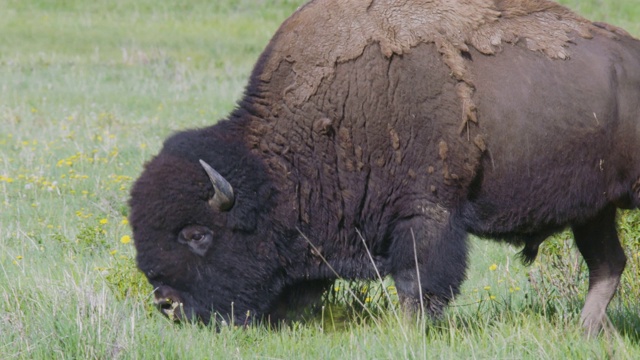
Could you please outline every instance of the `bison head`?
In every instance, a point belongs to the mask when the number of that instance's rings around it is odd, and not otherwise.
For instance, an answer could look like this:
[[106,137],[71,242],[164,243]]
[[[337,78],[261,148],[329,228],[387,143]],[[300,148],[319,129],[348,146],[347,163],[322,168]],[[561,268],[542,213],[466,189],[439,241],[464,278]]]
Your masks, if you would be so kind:
[[[168,140],[160,154],[146,164],[145,169],[132,188],[130,203],[131,210],[130,221],[133,231],[138,266],[153,286],[156,303],[162,313],[174,319],[196,319],[208,323],[214,313],[222,321],[243,323],[259,315],[268,314],[273,301],[282,287],[276,275],[278,260],[268,234],[260,234],[256,231],[261,212],[267,211],[268,206],[260,201],[261,188],[250,185],[256,177],[245,155],[234,162],[234,155],[227,154],[230,144],[218,144],[223,150],[215,151],[216,142],[206,138],[202,130],[178,134]],[[228,181],[210,163],[223,168]]]

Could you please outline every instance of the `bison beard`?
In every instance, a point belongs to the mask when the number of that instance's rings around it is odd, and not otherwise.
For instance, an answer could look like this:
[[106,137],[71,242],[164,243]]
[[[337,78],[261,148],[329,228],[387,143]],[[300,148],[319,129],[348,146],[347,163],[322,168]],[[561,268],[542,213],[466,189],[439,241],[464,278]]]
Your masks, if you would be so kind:
[[131,190],[130,215],[139,266],[154,287],[159,309],[166,315],[245,324],[265,317],[274,323],[291,316],[299,308],[316,301],[335,278],[364,279],[392,275],[404,306],[438,316],[457,293],[466,273],[468,233],[523,245],[524,261],[533,261],[542,240],[569,226],[589,269],[590,285],[581,319],[588,334],[598,333],[606,320],[605,310],[617,287],[626,259],[615,230],[616,207],[637,208],[640,202],[640,42],[613,26],[591,23],[550,1],[470,1],[451,8],[451,2],[418,0],[394,2],[315,0],[301,8],[281,27],[259,59],[237,110],[212,127],[181,132],[167,139],[161,152],[149,162]]

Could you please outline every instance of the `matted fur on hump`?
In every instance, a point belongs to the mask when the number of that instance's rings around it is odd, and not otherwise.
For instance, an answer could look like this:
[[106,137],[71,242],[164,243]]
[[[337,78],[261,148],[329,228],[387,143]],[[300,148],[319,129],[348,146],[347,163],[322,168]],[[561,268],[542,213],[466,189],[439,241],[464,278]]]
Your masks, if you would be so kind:
[[557,3],[547,0],[313,0],[301,8],[284,22],[270,43],[270,53],[260,80],[268,81],[283,60],[291,63],[295,76],[295,82],[285,90],[285,100],[291,105],[296,106],[308,100],[317,90],[322,80],[329,78],[333,75],[338,64],[360,57],[367,45],[378,43],[384,56],[400,55],[421,43],[434,43],[458,83],[457,91],[462,103],[462,131],[469,120],[476,123],[475,106],[472,100],[474,85],[463,55],[471,46],[484,54],[492,54],[497,51],[503,42],[510,43],[522,42],[529,50],[542,52],[553,59],[567,59],[570,55],[567,45],[574,33],[586,38],[592,37],[592,31],[606,32]]

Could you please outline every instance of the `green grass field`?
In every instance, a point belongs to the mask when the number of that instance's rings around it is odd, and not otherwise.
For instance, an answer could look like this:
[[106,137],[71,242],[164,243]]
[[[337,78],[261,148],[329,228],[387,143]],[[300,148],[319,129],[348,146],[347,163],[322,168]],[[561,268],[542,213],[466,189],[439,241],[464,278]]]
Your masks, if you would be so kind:
[[[239,98],[253,64],[277,27],[303,0],[195,0],[183,3],[160,0],[30,1],[0,0],[0,243],[0,359],[148,359],[246,359],[373,359],[421,358],[540,359],[639,359],[640,351],[640,215],[621,212],[620,228],[629,260],[619,292],[611,304],[609,314],[616,331],[589,342],[580,335],[579,314],[586,291],[586,272],[568,234],[562,234],[545,244],[538,262],[525,268],[516,257],[518,249],[472,238],[472,261],[463,291],[440,322],[426,324],[397,319],[394,304],[378,294],[388,284],[337,284],[321,316],[274,332],[261,327],[224,329],[219,333],[198,324],[173,325],[151,307],[151,288],[136,269],[130,229],[126,220],[128,191],[144,162],[157,152],[164,138],[179,129],[209,125],[227,114]],[[640,3],[636,0],[564,0],[565,5],[592,19],[611,22],[640,37]],[[364,301],[364,308],[350,309],[354,295],[346,292],[349,287]]]

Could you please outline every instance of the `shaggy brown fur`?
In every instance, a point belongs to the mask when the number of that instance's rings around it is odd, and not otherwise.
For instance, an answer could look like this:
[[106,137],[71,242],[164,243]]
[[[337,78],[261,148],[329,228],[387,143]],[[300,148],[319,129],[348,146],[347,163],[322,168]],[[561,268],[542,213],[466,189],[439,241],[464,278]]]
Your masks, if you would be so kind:
[[[226,119],[208,128],[181,132],[168,139],[159,155],[150,161],[131,191],[131,220],[140,268],[154,285],[159,308],[169,316],[175,303],[182,304],[186,316],[210,320],[211,313],[243,323],[263,317],[286,318],[290,309],[311,302],[338,277],[357,279],[391,275],[403,304],[416,308],[420,305],[435,317],[458,292],[466,274],[468,233],[522,245],[525,261],[534,260],[541,242],[550,235],[570,226],[590,272],[590,288],[581,317],[588,333],[596,333],[606,319],[605,311],[625,266],[625,256],[615,230],[616,207],[640,207],[640,42],[611,26],[592,23],[549,1],[427,0],[368,1],[313,0],[286,21],[260,57],[236,110]],[[210,206],[210,200],[223,188],[232,207]]]
[[292,71],[296,74],[294,83],[285,89],[285,99],[294,107],[308,100],[317,90],[322,80],[333,76],[337,65],[359,57],[368,45],[378,42],[381,52],[387,57],[403,54],[421,43],[435,43],[454,77],[459,81],[457,91],[462,103],[462,132],[468,121],[477,122],[476,107],[472,99],[474,89],[473,76],[469,71],[463,55],[471,46],[484,54],[492,54],[499,50],[503,43],[523,43],[529,50],[542,52],[553,59],[566,59],[571,55],[566,47],[575,34],[590,39],[593,31],[606,32],[562,6],[549,0],[451,0],[445,1],[423,0],[395,1],[375,0],[327,0],[323,1],[312,1],[300,9],[283,24],[273,39],[271,45],[272,52],[261,76],[262,81],[268,81],[283,60],[292,64]]

